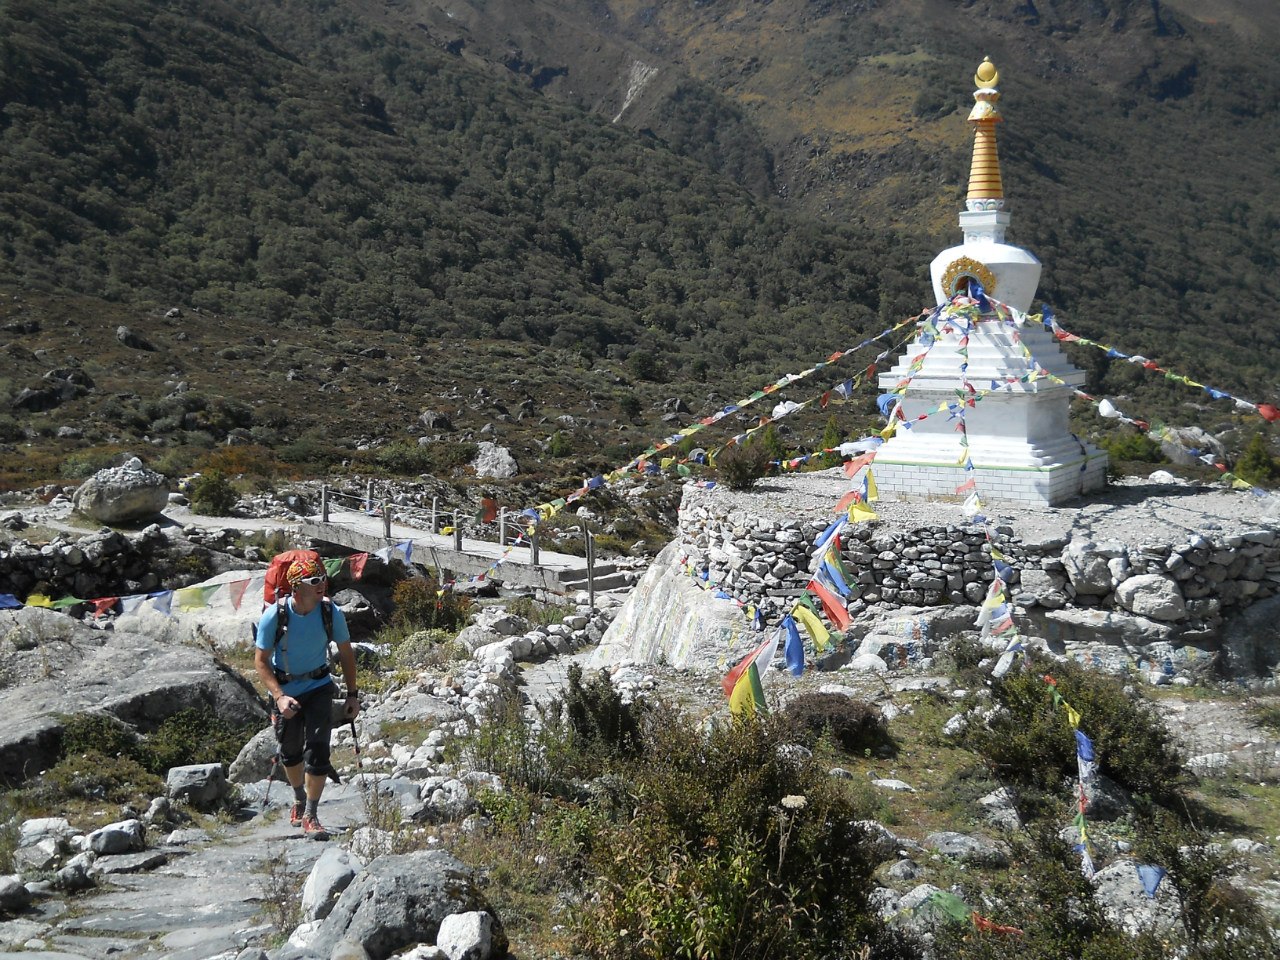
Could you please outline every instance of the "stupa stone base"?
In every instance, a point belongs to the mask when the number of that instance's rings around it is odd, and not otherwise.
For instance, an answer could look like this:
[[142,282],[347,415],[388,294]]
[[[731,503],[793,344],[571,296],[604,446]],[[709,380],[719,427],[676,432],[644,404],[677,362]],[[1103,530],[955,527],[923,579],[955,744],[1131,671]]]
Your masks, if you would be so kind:
[[880,496],[903,500],[961,500],[969,496],[969,490],[956,494],[956,488],[971,479],[975,480],[975,491],[983,504],[1008,505],[1055,506],[1104,487],[1106,482],[1107,455],[1101,452],[1091,452],[1073,461],[1045,466],[1007,466],[985,467],[978,465],[971,471],[949,464],[898,461],[877,456],[873,470]]

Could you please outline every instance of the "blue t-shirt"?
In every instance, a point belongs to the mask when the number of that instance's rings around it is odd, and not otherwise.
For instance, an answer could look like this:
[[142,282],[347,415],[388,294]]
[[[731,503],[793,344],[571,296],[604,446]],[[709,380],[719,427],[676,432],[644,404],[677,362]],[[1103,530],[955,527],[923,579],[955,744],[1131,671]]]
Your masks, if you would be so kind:
[[[329,602],[332,610],[332,640],[339,644],[349,644],[350,636],[342,611],[330,601],[322,600],[309,614],[301,615],[295,610],[292,596],[287,601],[287,629],[272,657],[272,664],[276,669],[298,678],[282,684],[282,692],[295,697],[332,682],[330,677],[309,678],[305,676],[326,664],[328,637],[325,632],[321,603]],[[256,639],[257,648],[270,651],[275,645],[279,604],[274,604],[264,612],[258,624]]]

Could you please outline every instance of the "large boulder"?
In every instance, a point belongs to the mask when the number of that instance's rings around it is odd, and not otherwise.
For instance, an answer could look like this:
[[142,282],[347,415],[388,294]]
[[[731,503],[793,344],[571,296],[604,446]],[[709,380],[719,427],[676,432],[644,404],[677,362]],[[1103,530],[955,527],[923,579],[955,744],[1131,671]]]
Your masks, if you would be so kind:
[[185,800],[197,808],[205,810],[214,808],[230,795],[230,787],[221,763],[206,763],[172,767],[167,772],[166,782],[168,798]]
[[478,451],[472,465],[478,478],[508,478],[516,476],[519,471],[518,465],[508,449],[488,441],[481,441],[478,445]]
[[152,518],[163,510],[168,502],[168,485],[164,476],[145,467],[138,458],[132,457],[121,466],[98,471],[76,490],[72,498],[73,508],[78,512],[103,523],[118,523]]
[[[0,731],[0,783],[19,783],[45,769],[57,760],[61,730],[67,716],[89,713],[107,713],[141,731],[150,731],[165,719],[186,708],[205,708],[233,726],[262,722],[266,714],[254,688],[203,650],[185,645],[164,643],[121,630],[96,631],[69,617],[45,609],[28,607],[0,611],[0,637],[26,637],[32,646],[9,652],[6,665],[17,682],[0,689],[0,713],[6,720]],[[56,675],[46,676],[49,663],[57,665]]]
[[702,590],[678,564],[684,547],[676,540],[662,550],[640,582],[631,592],[590,659],[590,668],[610,667],[624,661],[643,663],[666,662],[678,668],[722,670],[726,651],[743,655],[760,641],[737,606]]
[[[435,943],[443,919],[454,914],[481,911],[492,913],[468,868],[448,853],[439,849],[378,857],[348,885],[307,946],[308,953],[329,958],[342,940],[357,942],[373,960],[383,960],[401,949],[420,943]],[[495,921],[492,935],[494,952],[503,956],[508,943],[500,924]]]

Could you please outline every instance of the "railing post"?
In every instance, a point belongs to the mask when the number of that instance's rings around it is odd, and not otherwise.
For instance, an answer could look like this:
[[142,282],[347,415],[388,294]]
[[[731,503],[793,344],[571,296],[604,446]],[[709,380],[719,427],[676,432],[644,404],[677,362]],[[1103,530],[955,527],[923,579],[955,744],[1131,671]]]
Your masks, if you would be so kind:
[[507,537],[506,507],[501,507],[499,514],[499,537],[498,541],[499,545],[505,549]]
[[455,509],[453,516],[453,523],[454,549],[461,553],[463,547],[462,543],[463,537],[459,517],[459,512]]
[[321,491],[321,519],[323,523],[328,523],[330,518],[329,513],[329,489],[327,484],[323,484]]
[[584,526],[584,532],[586,543],[587,581],[589,609],[594,613],[596,608],[594,574],[595,560],[594,537],[588,528]]
[[439,531],[438,520],[438,497],[433,496],[432,500],[431,515],[431,523],[430,530],[433,535]]
[[539,565],[539,552],[540,524],[536,524],[533,528],[530,540],[530,560],[531,566],[536,567]]
[[387,540],[391,539],[391,530],[392,526],[391,513],[391,502],[388,494],[384,499],[382,507],[384,535]]
[[373,501],[372,497],[373,489],[373,480],[367,481],[366,494],[364,508],[367,512],[373,510]]

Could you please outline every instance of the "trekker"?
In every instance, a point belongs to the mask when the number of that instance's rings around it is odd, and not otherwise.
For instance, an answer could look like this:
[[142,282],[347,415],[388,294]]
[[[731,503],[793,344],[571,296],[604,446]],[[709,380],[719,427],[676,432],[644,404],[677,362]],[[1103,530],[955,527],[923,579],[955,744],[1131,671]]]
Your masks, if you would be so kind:
[[[322,563],[310,558],[292,561],[285,576],[291,593],[264,611],[256,632],[255,668],[273,701],[272,720],[278,737],[280,761],[296,798],[290,813],[291,825],[301,827],[305,836],[326,841],[329,835],[318,819],[318,805],[329,773],[334,686],[328,663],[328,640],[336,642],[347,694],[344,706],[344,717],[353,721],[359,712],[355,657],[350,644],[350,634],[341,610],[324,596],[327,579]],[[283,631],[278,625],[284,616]]]

